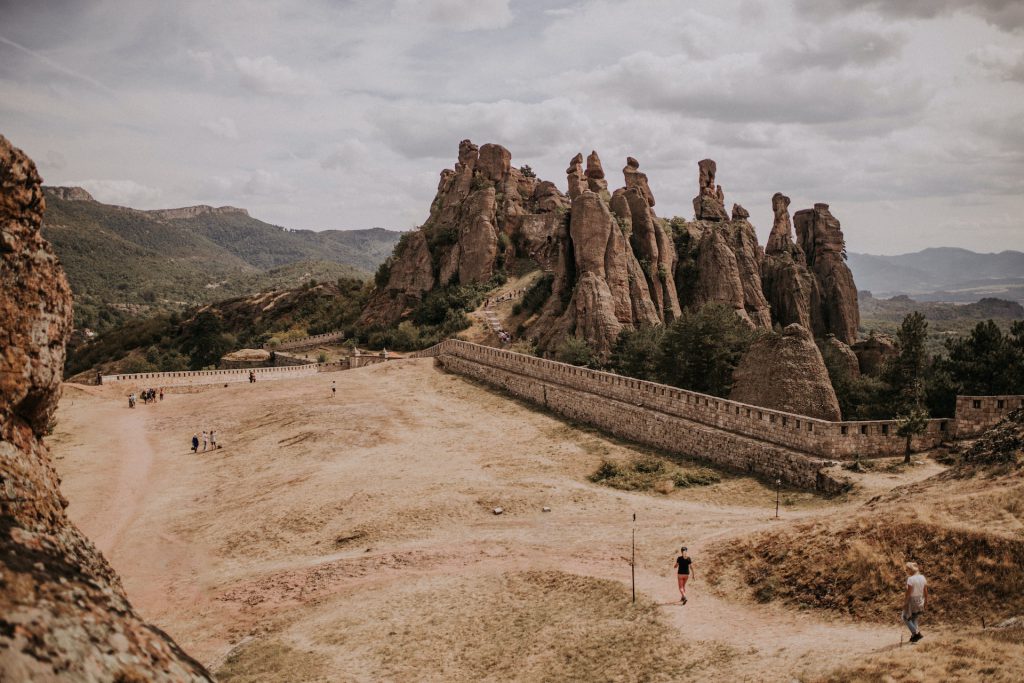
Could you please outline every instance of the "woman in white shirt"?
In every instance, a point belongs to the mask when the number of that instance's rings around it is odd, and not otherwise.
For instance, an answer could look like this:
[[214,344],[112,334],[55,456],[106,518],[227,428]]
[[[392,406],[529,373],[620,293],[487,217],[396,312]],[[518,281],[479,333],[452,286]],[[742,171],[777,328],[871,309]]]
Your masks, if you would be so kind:
[[908,561],[905,565],[908,577],[906,584],[905,601],[902,616],[903,620],[911,632],[910,642],[917,642],[923,638],[918,626],[917,622],[925,607],[928,593],[926,579],[920,572],[916,563]]

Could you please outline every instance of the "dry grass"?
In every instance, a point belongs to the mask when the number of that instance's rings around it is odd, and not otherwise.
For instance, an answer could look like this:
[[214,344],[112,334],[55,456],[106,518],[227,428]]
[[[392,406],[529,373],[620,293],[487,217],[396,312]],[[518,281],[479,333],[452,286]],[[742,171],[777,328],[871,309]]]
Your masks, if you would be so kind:
[[590,477],[591,481],[622,490],[637,491],[647,491],[652,490],[662,494],[669,494],[676,488],[686,488],[692,486],[704,486],[717,483],[721,480],[716,472],[707,468],[693,467],[681,467],[665,459],[654,456],[649,456],[623,463],[605,459],[598,468]]
[[534,570],[452,580],[443,585],[415,586],[400,592],[387,602],[374,601],[356,613],[329,620],[320,630],[314,644],[328,650],[357,652],[362,666],[376,679],[390,680],[501,681],[555,681],[578,680],[625,681],[676,681],[725,662],[732,654],[729,648],[710,646],[697,653],[680,648],[671,626],[665,623],[655,604],[645,598],[632,606],[628,589],[620,583],[554,571]]
[[985,681],[989,683],[1011,683],[1020,681],[1024,670],[1024,644],[1019,640],[1015,643],[1001,642],[985,636],[965,635],[930,638],[912,646],[908,645],[868,658],[854,666],[841,668],[820,679],[821,683],[929,683],[937,681]]
[[227,683],[262,683],[268,681],[274,681],[278,683],[305,683],[328,680],[324,674],[327,657],[313,652],[304,652],[276,640],[251,641],[232,652],[224,664],[215,672],[218,680]]

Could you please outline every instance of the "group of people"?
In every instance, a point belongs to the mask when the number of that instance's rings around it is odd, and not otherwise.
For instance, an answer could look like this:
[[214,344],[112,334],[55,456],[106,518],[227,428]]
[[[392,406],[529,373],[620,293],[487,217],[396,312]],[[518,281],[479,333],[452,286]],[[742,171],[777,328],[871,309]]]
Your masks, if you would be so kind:
[[493,304],[518,298],[524,295],[525,290],[521,289],[516,290],[512,290],[496,297],[487,297],[484,301],[484,308],[489,307]]
[[[924,637],[920,630],[918,622],[924,612],[928,597],[927,581],[915,562],[906,562],[905,567],[907,578],[901,617],[911,634],[909,642],[916,643]],[[687,581],[695,578],[693,562],[688,553],[687,546],[682,546],[673,566],[676,570],[678,589],[681,597],[680,601],[684,606],[688,601],[686,590]]]
[[156,402],[157,400],[162,401],[164,397],[164,390],[161,386],[159,390],[152,388],[147,389],[141,392],[137,398],[135,392],[130,393],[128,397],[128,403],[130,408],[134,408],[139,398],[145,403]]
[[207,432],[205,430],[201,432],[201,438],[199,433],[194,433],[191,440],[192,452],[196,453],[200,452],[200,445],[202,451],[211,450],[215,450],[218,448],[215,431],[211,429]]

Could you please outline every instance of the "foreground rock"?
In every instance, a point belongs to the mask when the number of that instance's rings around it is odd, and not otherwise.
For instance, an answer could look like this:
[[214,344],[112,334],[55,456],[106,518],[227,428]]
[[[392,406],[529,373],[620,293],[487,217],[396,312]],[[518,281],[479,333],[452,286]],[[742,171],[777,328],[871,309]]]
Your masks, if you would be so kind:
[[71,294],[66,279],[50,247],[39,234],[44,205],[39,176],[32,161],[0,135],[0,287],[5,295],[0,300],[0,483],[0,681],[194,681],[211,680],[201,665],[183,653],[168,635],[141,620],[129,604],[116,574],[97,550],[66,517],[58,478],[43,440],[58,401],[65,345],[71,326]]
[[734,384],[729,399],[830,421],[841,421],[841,414],[837,397],[830,381],[826,366],[810,332],[796,323],[785,328],[782,334],[768,333],[756,340],[742,359],[734,374]]

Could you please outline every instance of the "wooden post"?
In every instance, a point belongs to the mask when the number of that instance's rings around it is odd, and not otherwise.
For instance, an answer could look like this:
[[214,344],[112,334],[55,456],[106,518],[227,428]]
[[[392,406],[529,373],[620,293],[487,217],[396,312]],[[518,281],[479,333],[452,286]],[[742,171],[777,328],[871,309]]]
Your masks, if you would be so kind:
[[635,605],[636,600],[635,581],[635,530],[636,514],[634,511],[633,516],[632,543],[631,564],[632,601]]
[[776,479],[776,494],[777,492],[776,501],[776,507],[775,516],[777,520],[779,517],[779,509],[780,493],[781,479]]

